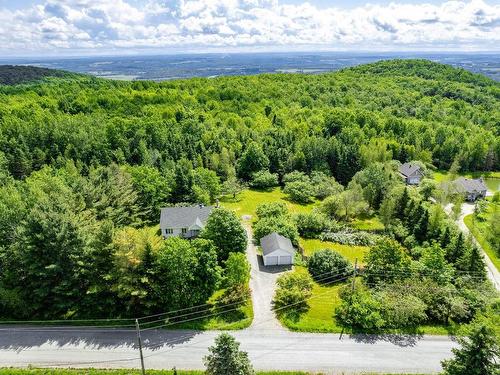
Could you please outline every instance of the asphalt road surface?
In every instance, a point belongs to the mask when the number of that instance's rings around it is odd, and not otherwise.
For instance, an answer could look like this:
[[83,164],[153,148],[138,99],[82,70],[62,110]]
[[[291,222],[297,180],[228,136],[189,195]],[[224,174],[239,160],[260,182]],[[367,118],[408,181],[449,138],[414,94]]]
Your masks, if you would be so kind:
[[[255,327],[253,329],[231,332],[241,344],[243,350],[247,351],[255,368],[261,370],[288,370],[321,371],[327,374],[352,373],[367,371],[393,373],[434,373],[440,371],[440,361],[451,356],[451,348],[457,345],[447,336],[399,336],[389,335],[379,336],[371,335],[345,336],[339,341],[339,334],[324,334],[298,333],[265,328],[260,330]],[[135,331],[123,329],[101,329],[20,327],[10,328],[2,325],[0,332],[0,365],[4,366],[75,367],[118,368],[136,368],[140,366]],[[145,348],[144,352],[146,368],[153,369],[203,369],[202,359],[218,333],[213,331],[205,332],[152,330],[142,333]]]

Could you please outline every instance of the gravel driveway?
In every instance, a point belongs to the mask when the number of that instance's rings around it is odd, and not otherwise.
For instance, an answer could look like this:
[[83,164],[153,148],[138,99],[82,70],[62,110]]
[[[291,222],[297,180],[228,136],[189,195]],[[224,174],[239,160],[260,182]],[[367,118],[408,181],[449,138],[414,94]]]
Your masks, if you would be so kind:
[[251,326],[247,329],[252,330],[285,330],[276,318],[272,308],[272,300],[275,292],[276,280],[283,272],[290,269],[290,267],[278,266],[264,267],[262,258],[257,251],[257,247],[253,243],[253,235],[250,221],[248,220],[243,223],[248,236],[247,257],[251,265],[251,273],[250,286],[252,293],[252,297],[254,316]]

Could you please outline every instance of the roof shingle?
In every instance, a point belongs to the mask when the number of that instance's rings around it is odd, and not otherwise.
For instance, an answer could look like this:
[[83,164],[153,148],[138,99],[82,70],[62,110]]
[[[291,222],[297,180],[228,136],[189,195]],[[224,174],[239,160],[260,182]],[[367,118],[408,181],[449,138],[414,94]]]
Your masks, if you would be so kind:
[[209,216],[213,209],[213,206],[198,206],[174,207],[161,208],[160,224],[160,228],[188,228],[195,224],[200,222],[205,224]]
[[415,173],[415,172],[420,171],[421,167],[417,164],[408,162],[403,164],[399,167],[399,171],[403,176],[408,177]]
[[277,250],[282,250],[291,254],[292,255],[295,253],[295,249],[294,249],[290,239],[279,234],[275,232],[261,238],[260,243],[263,252],[263,256],[269,254]]

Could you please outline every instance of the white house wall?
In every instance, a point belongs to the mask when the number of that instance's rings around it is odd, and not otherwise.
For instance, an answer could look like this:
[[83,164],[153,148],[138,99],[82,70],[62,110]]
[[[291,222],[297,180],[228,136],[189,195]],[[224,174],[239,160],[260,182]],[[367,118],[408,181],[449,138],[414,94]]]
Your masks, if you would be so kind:
[[166,232],[166,228],[162,228],[161,230],[163,238],[176,237],[181,236],[182,232],[181,228],[172,228],[172,233],[168,234]]

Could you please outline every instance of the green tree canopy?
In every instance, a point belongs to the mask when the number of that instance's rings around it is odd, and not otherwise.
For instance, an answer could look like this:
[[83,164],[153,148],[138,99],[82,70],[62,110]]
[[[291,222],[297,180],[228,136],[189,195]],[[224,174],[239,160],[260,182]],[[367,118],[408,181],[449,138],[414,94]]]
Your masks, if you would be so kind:
[[405,248],[400,245],[397,241],[387,238],[383,238],[373,247],[369,251],[366,255],[364,260],[366,264],[365,269],[366,278],[369,283],[390,282],[407,278],[411,276],[411,259]]
[[201,237],[211,240],[217,249],[219,263],[228,259],[230,253],[235,252],[245,252],[247,244],[247,237],[246,232],[235,213],[234,212],[224,208],[217,208],[213,210],[208,219],[206,225],[201,234]]
[[215,340],[215,345],[209,348],[209,354],[204,359],[204,363],[206,367],[205,373],[208,375],[253,375],[255,373],[249,360],[247,353],[239,350],[240,344],[230,335],[226,333],[221,333]]
[[472,326],[467,337],[457,339],[461,347],[451,349],[455,357],[441,362],[446,375],[461,375],[465,374],[472,375],[497,375],[500,371],[500,365],[497,361],[500,355],[499,339],[493,329],[484,324],[479,323]]

